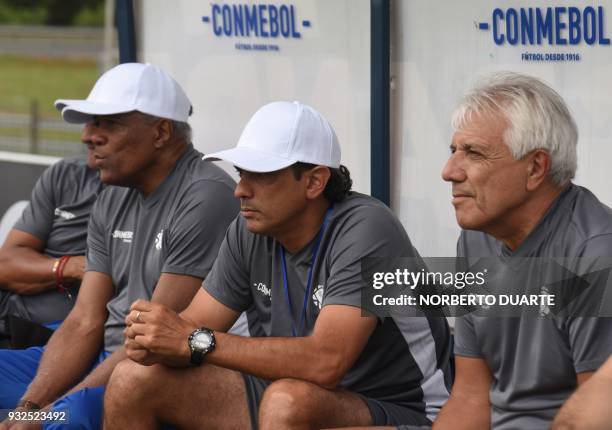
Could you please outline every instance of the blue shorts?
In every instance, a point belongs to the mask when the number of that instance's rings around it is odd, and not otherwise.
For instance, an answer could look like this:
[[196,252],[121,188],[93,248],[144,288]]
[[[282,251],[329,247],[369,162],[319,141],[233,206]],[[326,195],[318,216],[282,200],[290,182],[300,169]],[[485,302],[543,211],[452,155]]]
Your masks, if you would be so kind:
[[[42,347],[34,347],[23,350],[0,350],[0,409],[14,409],[35,376],[44,350]],[[69,421],[65,423],[46,423],[44,429],[100,429],[102,426],[104,387],[96,387],[84,389],[66,396],[55,402],[53,406],[53,411],[66,411]],[[111,353],[101,352],[92,365],[92,370],[108,357]]]

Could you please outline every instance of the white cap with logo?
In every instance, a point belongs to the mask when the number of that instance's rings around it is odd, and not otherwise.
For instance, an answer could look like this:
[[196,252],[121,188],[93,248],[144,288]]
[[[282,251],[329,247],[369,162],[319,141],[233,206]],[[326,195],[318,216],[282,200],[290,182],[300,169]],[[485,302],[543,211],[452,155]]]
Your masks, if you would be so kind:
[[341,150],[335,133],[331,125],[321,114],[311,107],[298,102],[290,102],[280,101],[267,104],[260,108],[251,118],[244,129],[236,147],[207,155],[203,158],[210,160],[224,160],[243,170],[254,172],[270,172],[280,170],[298,162],[308,163],[336,168],[340,167]]
[[55,103],[55,107],[60,110],[65,121],[72,123],[84,123],[90,121],[93,116],[116,114],[137,111],[162,118],[170,119],[185,123],[192,112],[191,103],[180,85],[168,74],[159,68],[150,64],[134,63],[125,63],[114,67],[103,74],[98,80],[86,100],[58,99]]

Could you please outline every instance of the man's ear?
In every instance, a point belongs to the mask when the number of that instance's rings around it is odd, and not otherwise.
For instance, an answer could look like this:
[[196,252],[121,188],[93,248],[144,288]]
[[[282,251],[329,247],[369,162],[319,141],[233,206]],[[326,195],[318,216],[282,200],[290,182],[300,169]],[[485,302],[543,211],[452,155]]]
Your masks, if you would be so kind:
[[538,188],[547,178],[549,174],[551,166],[551,159],[550,155],[546,150],[538,149],[528,156],[529,157],[527,184],[527,190],[532,191]]
[[317,166],[312,169],[304,173],[305,178],[307,182],[306,187],[306,195],[308,199],[315,199],[319,197],[323,192],[331,176],[331,172],[329,168],[324,166]]
[[171,121],[167,119],[161,119],[152,126],[155,127],[155,139],[154,144],[155,148],[159,149],[166,145],[167,142],[170,141],[173,131],[173,127]]

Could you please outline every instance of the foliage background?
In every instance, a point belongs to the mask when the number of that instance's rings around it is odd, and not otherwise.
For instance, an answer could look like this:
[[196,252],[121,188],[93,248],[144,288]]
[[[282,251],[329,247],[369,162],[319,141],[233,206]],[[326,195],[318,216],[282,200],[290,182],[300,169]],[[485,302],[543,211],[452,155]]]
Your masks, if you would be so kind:
[[27,25],[72,26],[102,26],[104,19],[104,0],[0,0],[0,24]]
[[85,98],[96,80],[103,71],[101,55],[105,0],[0,0],[0,151],[29,152],[47,155],[65,156],[84,152],[80,140],[81,127],[65,123],[54,107],[54,101],[59,98],[76,99]]

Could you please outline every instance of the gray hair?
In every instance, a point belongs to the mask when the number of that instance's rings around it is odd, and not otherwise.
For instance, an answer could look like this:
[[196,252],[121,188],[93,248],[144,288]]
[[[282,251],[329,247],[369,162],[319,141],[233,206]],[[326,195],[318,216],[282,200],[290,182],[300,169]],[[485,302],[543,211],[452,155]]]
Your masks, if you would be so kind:
[[542,149],[549,153],[551,160],[550,178],[556,185],[563,185],[574,177],[577,167],[577,159],[576,148],[578,137],[577,127],[568,108],[560,95],[542,81],[533,77],[509,72],[501,72],[486,76],[466,95],[454,112],[452,118],[452,126],[456,130],[462,127],[476,114],[503,114],[509,125],[502,138],[515,159],[520,159],[533,150]]
[[[192,135],[192,130],[190,126],[187,122],[182,122],[174,120],[169,119],[171,122],[173,130],[173,136],[184,140],[188,143],[191,143]],[[147,122],[152,123],[160,119],[166,119],[140,112],[139,112],[144,118]]]

